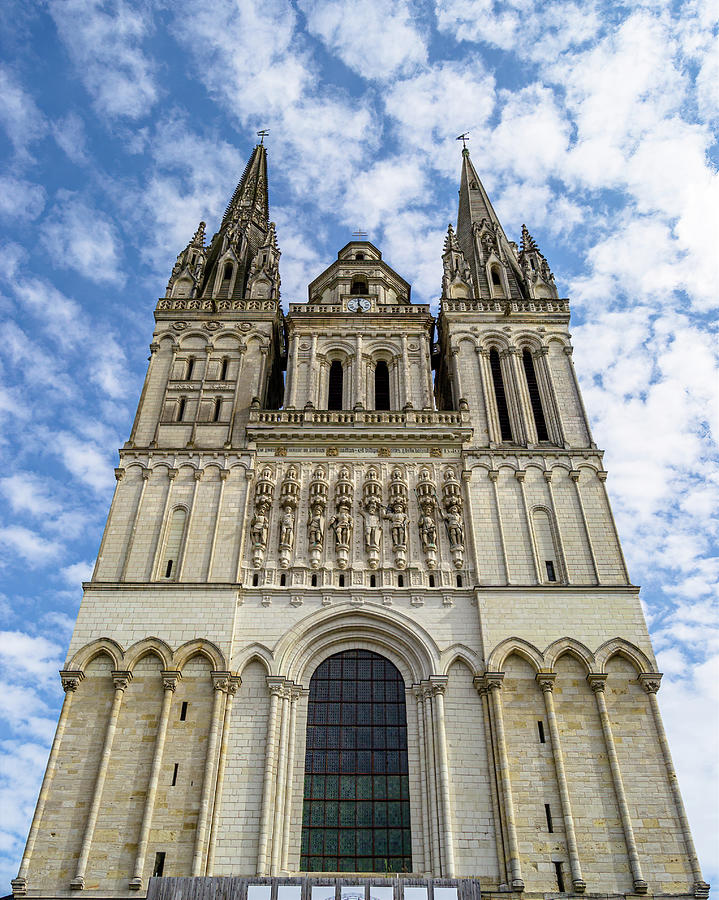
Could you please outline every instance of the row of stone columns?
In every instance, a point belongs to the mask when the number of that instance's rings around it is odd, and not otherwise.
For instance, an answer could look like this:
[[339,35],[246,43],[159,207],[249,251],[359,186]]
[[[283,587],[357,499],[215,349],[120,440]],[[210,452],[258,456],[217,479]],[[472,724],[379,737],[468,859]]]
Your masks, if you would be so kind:
[[[501,692],[504,672],[489,672],[475,678],[475,686],[482,698],[489,744],[488,751],[490,770],[494,772],[496,793],[492,798],[497,826],[497,846],[500,875],[504,873],[512,890],[522,891],[524,887],[511,783],[507,744],[505,734]],[[612,783],[619,810],[635,894],[647,894],[648,886],[643,874],[605,697],[606,673],[590,673],[587,677],[595,698],[611,773]],[[553,692],[556,673],[542,672],[535,676],[543,694],[553,760],[563,817],[573,892],[580,894],[586,890],[576,836],[569,788],[564,765],[564,757],[554,704]],[[697,898],[707,897],[709,888],[703,879],[667,742],[656,697],[661,674],[645,674],[638,677],[649,698],[658,738],[694,879],[694,893]]]

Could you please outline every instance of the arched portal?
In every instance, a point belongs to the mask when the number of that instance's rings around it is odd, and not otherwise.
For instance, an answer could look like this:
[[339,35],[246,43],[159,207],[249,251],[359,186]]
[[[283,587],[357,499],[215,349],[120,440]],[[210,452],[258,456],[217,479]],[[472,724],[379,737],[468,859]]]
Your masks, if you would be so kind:
[[316,669],[310,682],[305,769],[301,867],[305,871],[385,872],[410,872],[412,868],[405,687],[401,673],[391,661],[369,650],[359,649],[341,652],[327,658]]

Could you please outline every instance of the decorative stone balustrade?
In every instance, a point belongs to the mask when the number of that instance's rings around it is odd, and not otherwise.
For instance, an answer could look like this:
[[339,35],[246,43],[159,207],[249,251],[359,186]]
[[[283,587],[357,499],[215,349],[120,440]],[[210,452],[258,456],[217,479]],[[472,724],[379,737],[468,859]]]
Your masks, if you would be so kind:
[[480,312],[505,314],[532,314],[541,313],[569,315],[570,311],[569,301],[565,299],[527,300],[512,300],[442,299],[441,304],[441,311],[446,313],[463,312]]
[[460,426],[469,422],[469,412],[418,410],[390,411],[362,410],[335,411],[310,409],[294,410],[290,409],[276,410],[249,409],[249,425],[278,425],[361,426],[365,425],[398,427],[415,426]]

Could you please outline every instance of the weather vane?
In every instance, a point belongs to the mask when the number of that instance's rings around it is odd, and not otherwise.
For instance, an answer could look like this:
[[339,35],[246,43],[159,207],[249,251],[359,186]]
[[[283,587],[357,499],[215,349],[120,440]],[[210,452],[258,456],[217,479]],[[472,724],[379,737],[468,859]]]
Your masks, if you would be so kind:
[[259,131],[258,130],[257,135],[261,137],[260,144],[263,145],[264,137],[268,135],[269,133],[269,129],[263,129]]
[[466,149],[466,143],[469,139],[469,133],[463,133],[456,138],[456,140],[462,140],[463,144],[463,150]]

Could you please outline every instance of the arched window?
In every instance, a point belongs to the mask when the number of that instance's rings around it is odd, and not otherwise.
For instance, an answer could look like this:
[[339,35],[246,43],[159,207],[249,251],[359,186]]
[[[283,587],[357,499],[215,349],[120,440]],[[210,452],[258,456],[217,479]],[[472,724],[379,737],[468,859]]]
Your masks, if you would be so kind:
[[234,268],[232,262],[227,262],[224,267],[223,274],[223,282],[228,282],[231,280]]
[[559,582],[561,570],[559,563],[555,532],[549,511],[541,507],[537,507],[532,510],[531,516],[537,550],[539,555],[540,581],[546,583]]
[[390,410],[390,383],[388,365],[383,359],[376,363],[374,376],[375,388],[375,410]]
[[368,284],[366,278],[359,276],[355,276],[352,281],[350,292],[351,295],[368,295]]
[[402,675],[392,662],[369,650],[350,650],[331,656],[319,665],[311,678],[308,708],[301,859],[301,870],[328,872],[412,872],[405,687]]
[[286,586],[286,575],[284,572],[280,577],[280,586],[282,587]]
[[317,584],[317,576],[316,574],[312,574],[311,579],[311,586],[316,588]]
[[508,408],[500,362],[499,354],[495,347],[490,352],[490,366],[493,383],[502,441],[512,441],[512,435]]
[[371,573],[370,578],[370,587],[372,588],[376,587],[376,575]]
[[327,410],[341,410],[343,407],[343,364],[338,360],[333,360],[330,366]]
[[398,577],[397,582],[399,588],[404,587],[404,577],[402,574],[398,574]]
[[503,284],[498,266],[493,265],[490,270],[491,281],[492,285],[492,295],[495,297],[503,297],[505,296]]
[[524,369],[537,436],[539,441],[549,441],[547,428],[536,376],[533,357],[528,348],[524,348],[522,355]]
[[219,286],[218,293],[219,297],[227,297],[229,294],[231,281],[233,276],[234,269],[233,262],[228,261],[223,265],[222,280]]
[[167,529],[164,556],[160,568],[160,576],[167,579],[176,579],[179,565],[179,557],[181,552],[185,528],[187,513],[184,508],[178,507],[172,511]]

